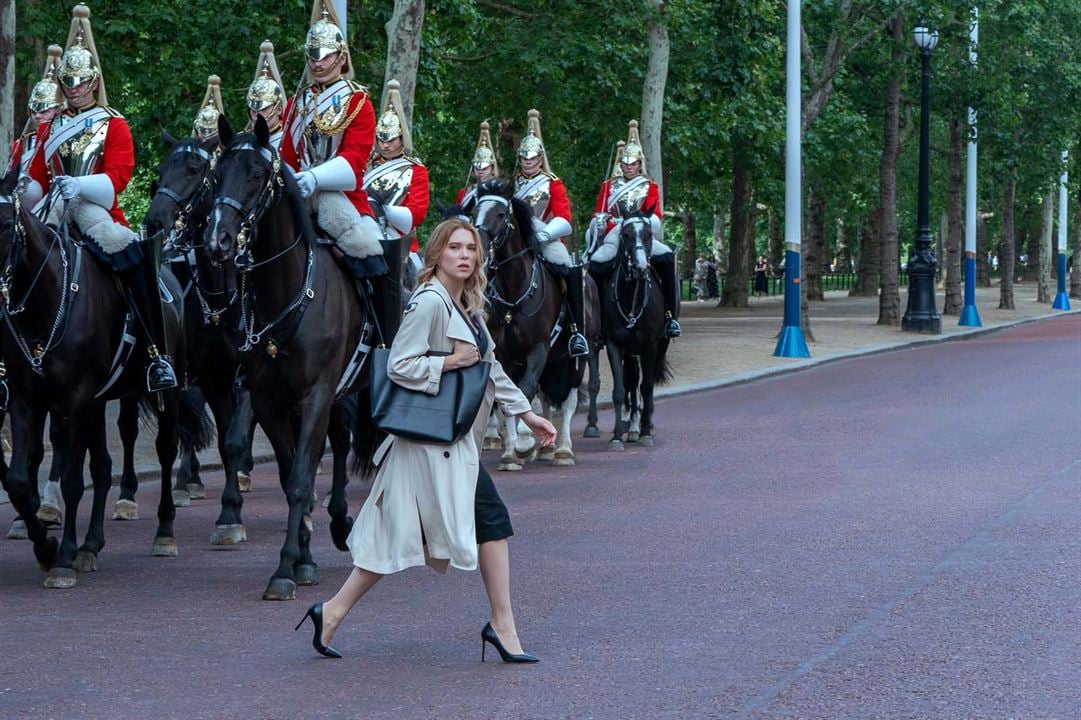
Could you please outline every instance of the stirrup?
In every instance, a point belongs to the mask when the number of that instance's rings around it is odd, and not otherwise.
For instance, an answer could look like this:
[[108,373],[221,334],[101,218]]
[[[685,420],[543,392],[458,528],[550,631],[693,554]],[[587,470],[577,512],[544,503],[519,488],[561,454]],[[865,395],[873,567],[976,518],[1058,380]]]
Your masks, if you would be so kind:
[[681,327],[678,321],[671,317],[666,321],[665,334],[667,338],[676,338],[681,336]]
[[589,346],[585,337],[579,332],[574,332],[568,340],[568,353],[571,358],[584,357],[589,355]]
[[148,392],[155,393],[174,388],[178,386],[175,372],[168,358],[162,355],[158,355],[151,360],[147,368],[146,381]]

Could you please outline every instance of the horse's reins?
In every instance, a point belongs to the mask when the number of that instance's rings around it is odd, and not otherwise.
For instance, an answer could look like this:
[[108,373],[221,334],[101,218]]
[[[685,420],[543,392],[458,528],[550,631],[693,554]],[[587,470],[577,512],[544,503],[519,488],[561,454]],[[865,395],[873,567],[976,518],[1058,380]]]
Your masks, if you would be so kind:
[[[536,308],[529,312],[522,310],[521,305],[532,297],[543,283],[543,275],[540,271],[540,263],[535,253],[533,253],[530,279],[525,291],[517,300],[511,302],[502,297],[496,285],[497,273],[499,267],[531,252],[531,248],[528,246],[501,261],[496,260],[496,250],[502,248],[514,226],[512,215],[508,215],[507,220],[496,235],[490,239],[487,263],[490,279],[486,294],[491,300],[502,306],[504,323],[509,324],[515,312],[527,318],[533,317],[542,308],[542,303],[538,303]],[[487,195],[475,199],[474,214],[480,209],[481,204],[487,201],[495,202],[504,206],[510,208],[510,200],[498,195]]]
[[[213,206],[225,205],[237,211],[243,219],[237,237],[237,253],[235,262],[241,273],[241,325],[245,335],[245,344],[239,349],[245,353],[261,342],[264,336],[298,310],[298,316],[284,337],[279,338],[279,344],[284,345],[299,324],[299,317],[315,295],[312,285],[315,262],[314,244],[308,242],[305,278],[299,293],[276,317],[257,331],[253,297],[254,289],[249,289],[249,278],[254,269],[265,266],[283,257],[297,247],[304,236],[303,229],[290,246],[268,259],[255,263],[251,256],[251,248],[256,240],[258,224],[274,202],[280,190],[285,184],[281,174],[280,154],[267,148],[262,148],[246,142],[228,149],[228,153],[247,150],[257,152],[271,163],[272,172],[256,201],[252,210],[247,212],[242,204],[229,196],[215,196]],[[277,355],[279,347],[272,341],[267,344],[267,352],[272,358]],[[248,257],[247,262],[241,262],[242,257]]]
[[[630,315],[625,311],[620,301],[618,290],[620,280],[622,276],[623,265],[627,266],[629,274],[634,257],[628,256],[626,262],[618,265],[613,277],[611,286],[615,305],[628,330],[633,329],[641,318],[646,309],[652,288],[652,273],[650,272],[649,253],[646,253],[640,237],[635,237],[635,251],[642,249],[646,259],[646,268],[642,278],[634,280],[634,292],[632,296]],[[649,222],[644,217],[624,219],[621,230],[631,225]]]

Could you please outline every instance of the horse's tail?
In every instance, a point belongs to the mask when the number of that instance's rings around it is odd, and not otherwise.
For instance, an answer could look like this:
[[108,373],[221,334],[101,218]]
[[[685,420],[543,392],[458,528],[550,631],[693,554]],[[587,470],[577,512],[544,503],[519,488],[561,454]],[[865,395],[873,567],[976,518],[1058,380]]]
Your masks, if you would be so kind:
[[[215,429],[213,420],[207,410],[202,393],[195,388],[189,387],[179,391],[178,396],[177,440],[181,451],[198,452],[210,447],[215,437]],[[157,414],[156,399],[152,394],[144,394],[139,400],[140,420],[146,425],[152,423]]]
[[667,354],[670,342],[670,338],[663,338],[659,344],[655,363],[652,369],[653,373],[653,380],[656,385],[662,385],[672,380],[674,376],[672,370]]
[[353,473],[362,479],[367,479],[373,475],[375,468],[374,459],[375,453],[385,436],[376,426],[371,415],[371,394],[370,387],[366,386],[355,392],[357,406],[356,419],[353,430],[352,439],[352,448],[353,454],[351,468]]

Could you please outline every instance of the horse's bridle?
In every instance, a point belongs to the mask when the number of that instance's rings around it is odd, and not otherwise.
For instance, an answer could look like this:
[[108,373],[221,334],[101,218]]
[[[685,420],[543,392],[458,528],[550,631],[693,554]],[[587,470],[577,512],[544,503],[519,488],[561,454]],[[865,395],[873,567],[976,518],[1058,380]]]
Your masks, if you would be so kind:
[[176,149],[177,154],[185,152],[195,154],[208,162],[208,169],[200,183],[186,200],[178,193],[165,186],[159,186],[155,194],[161,194],[176,204],[180,211],[170,234],[172,245],[177,251],[182,253],[194,248],[194,244],[183,245],[179,242],[190,224],[191,214],[196,206],[203,198],[205,193],[213,189],[212,171],[215,165],[215,157],[201,147],[190,147],[186,146]]
[[[615,306],[625,324],[626,329],[630,330],[635,327],[646,310],[652,289],[652,274],[650,270],[650,254],[646,252],[640,236],[635,237],[635,242],[632,254],[626,254],[625,262],[618,264],[616,270],[612,275],[611,288]],[[625,310],[620,302],[618,287],[624,270],[624,266],[634,285],[634,291],[629,312]],[[634,256],[640,249],[645,257],[646,267],[641,277],[635,278],[633,271]],[[620,230],[620,249],[623,249],[622,233],[625,228],[638,224],[643,224],[651,222],[647,218],[641,217],[631,217],[623,220]]]
[[[521,305],[532,297],[540,287],[543,278],[538,257],[533,253],[530,280],[523,294],[513,302],[506,300],[499,292],[495,281],[498,267],[532,251],[528,246],[500,262],[496,258],[496,251],[502,248],[514,227],[513,214],[509,212],[505,221],[497,234],[489,237],[489,246],[487,256],[488,283],[485,291],[489,300],[499,305],[503,313],[502,317],[505,324],[509,324],[515,312],[530,318],[540,310],[542,303],[538,303],[536,308],[531,312],[526,312],[521,309]],[[476,198],[473,213],[474,220],[476,221],[481,205],[486,202],[495,202],[511,210],[511,201],[499,195],[485,195]]]
[[259,265],[264,265],[274,260],[295,247],[296,243],[279,255],[257,264],[253,263],[250,253],[250,247],[256,239],[257,227],[262,217],[273,204],[285,183],[282,174],[280,154],[273,149],[257,146],[248,141],[229,148],[225,152],[249,151],[257,152],[270,163],[272,171],[250,211],[246,210],[242,203],[229,196],[215,195],[211,208],[224,205],[234,210],[243,218],[236,239],[236,257],[234,261],[238,269],[249,270]]

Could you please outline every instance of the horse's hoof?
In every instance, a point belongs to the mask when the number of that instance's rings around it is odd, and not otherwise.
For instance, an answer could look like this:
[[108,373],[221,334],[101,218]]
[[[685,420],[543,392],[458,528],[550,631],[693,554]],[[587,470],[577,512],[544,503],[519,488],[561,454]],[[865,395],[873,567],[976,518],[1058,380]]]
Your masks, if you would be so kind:
[[180,554],[177,543],[174,537],[159,537],[154,540],[152,547],[151,555],[155,557],[176,557]]
[[538,452],[537,457],[537,461],[550,462],[555,461],[556,455],[555,445],[543,446]]
[[601,437],[600,432],[597,426],[590,425],[585,428],[583,434],[583,438],[591,439]]
[[205,499],[206,495],[205,486],[202,484],[189,483],[186,487],[190,499],[194,500]]
[[330,526],[330,530],[333,542],[336,548],[344,552],[349,552],[349,547],[347,541],[352,529],[354,522],[353,517],[344,516],[332,516]]
[[246,541],[246,530],[244,524],[229,524],[225,525],[218,525],[210,538],[210,544],[217,546],[229,546],[238,544]]
[[294,573],[295,583],[300,586],[313,586],[319,584],[319,576],[317,566],[313,564],[294,565]]
[[70,568],[55,567],[50,569],[44,583],[44,587],[48,589],[68,589],[76,587],[77,581],[77,574],[75,570]]
[[502,439],[498,437],[486,437],[483,441],[483,450],[504,450],[504,445]]
[[608,448],[609,451],[622,451],[625,449],[624,445],[622,441],[618,439],[613,439],[609,441]]
[[553,463],[554,466],[572,466],[576,465],[574,452],[570,450],[560,450],[555,453],[555,457]]
[[305,514],[302,519],[305,526],[308,532],[310,533],[314,531],[314,527],[313,520],[310,514]]
[[275,601],[287,601],[295,599],[296,583],[286,578],[273,578],[268,585],[262,596],[262,600]]
[[652,437],[648,435],[644,435],[639,438],[639,445],[643,447],[654,447],[655,445],[654,441]]
[[173,490],[171,494],[173,503],[175,507],[189,507],[191,504],[191,495],[185,490]]
[[47,525],[61,525],[63,522],[63,515],[59,507],[49,504],[42,504],[38,509],[36,514],[38,519],[43,523]]
[[7,493],[0,488],[0,505],[4,505],[10,503],[9,498]]
[[238,478],[238,485],[240,493],[246,493],[251,492],[252,486],[252,480],[251,475],[245,472],[238,472],[237,476]]
[[13,522],[6,536],[7,539],[16,540],[24,540],[28,539],[28,533],[25,522],[20,518],[16,518]]
[[535,447],[526,452],[523,452],[516,449],[514,453],[514,459],[517,463],[522,464],[533,462],[537,460],[537,452]]
[[48,572],[55,561],[57,556],[59,544],[56,538],[51,537],[47,537],[44,543],[39,545],[35,543],[34,548],[34,552],[35,558],[40,569],[44,572]]
[[515,472],[520,471],[524,468],[522,465],[516,462],[508,461],[504,461],[499,464],[497,471]]
[[137,503],[132,500],[120,499],[115,502],[112,519],[118,521],[131,521],[140,520],[139,516]]
[[73,567],[76,572],[81,573],[97,572],[97,555],[89,551],[79,550],[73,562]]
[[631,443],[635,443],[639,442],[640,437],[640,433],[635,431],[629,431],[626,438],[626,442]]

